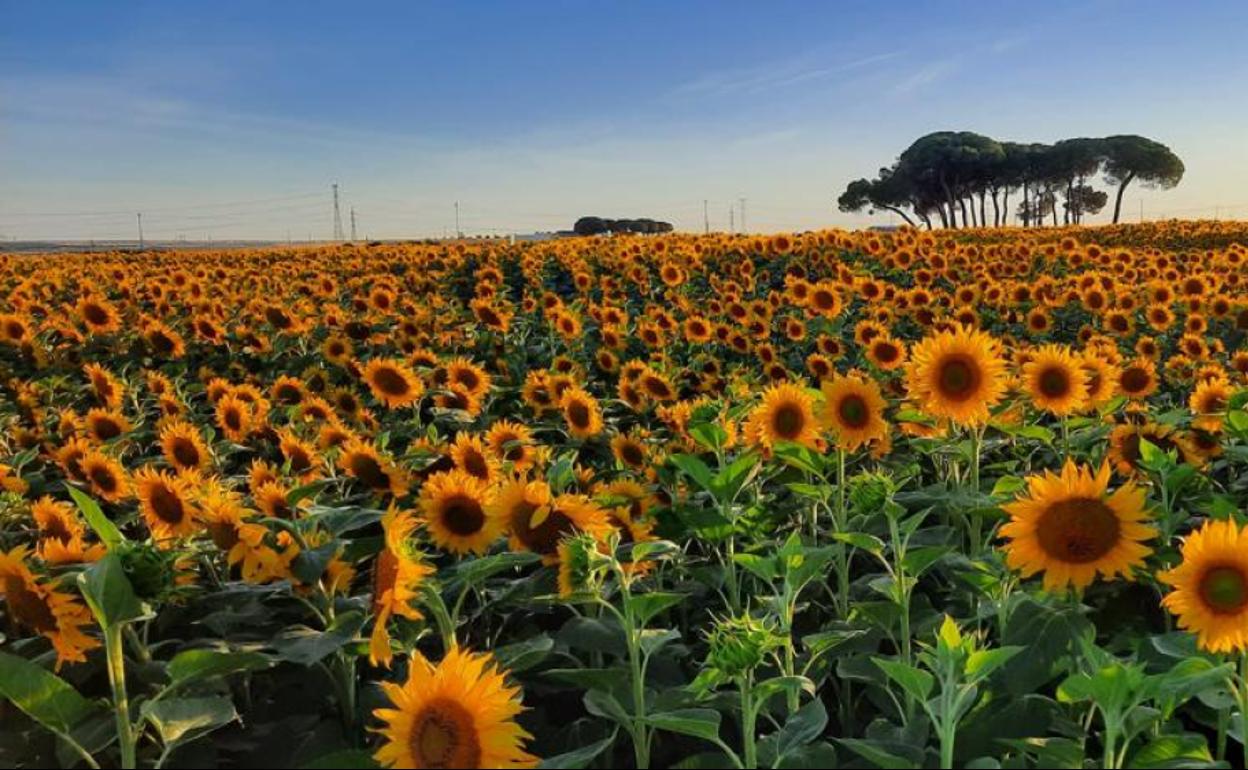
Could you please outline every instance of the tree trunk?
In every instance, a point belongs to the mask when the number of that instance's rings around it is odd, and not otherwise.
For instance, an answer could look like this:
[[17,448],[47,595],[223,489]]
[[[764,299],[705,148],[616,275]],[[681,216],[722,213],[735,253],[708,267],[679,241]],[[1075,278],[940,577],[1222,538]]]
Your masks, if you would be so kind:
[[[969,221],[965,199],[960,197],[958,200],[959,207],[961,212],[961,219],[963,227],[966,227]],[[972,227],[974,226],[972,222]]]
[[[954,201],[954,196],[942,172],[940,176],[940,183],[945,194],[947,203],[949,207],[951,225],[955,230],[958,226],[955,212]],[[965,226],[965,219],[963,223]]]
[[929,215],[926,213],[919,213],[920,218],[921,218],[925,225],[927,230],[931,231],[933,228],[932,222]]
[[1009,201],[1010,188],[1006,187],[1003,191],[1002,216],[1002,226],[1008,225],[1010,216]]
[[980,212],[979,214],[981,227],[987,227],[986,218],[985,200],[986,196],[986,190],[981,189],[979,195]]
[[1029,190],[1029,183],[1024,182],[1023,189],[1023,194],[1024,198],[1023,203],[1023,223],[1025,228],[1030,227],[1031,217]]
[[903,218],[908,225],[915,227],[915,222],[907,215],[905,211],[897,207],[889,206],[884,206],[882,207],[897,214]]
[[948,216],[944,208],[943,204],[937,204],[936,209],[942,224],[942,228],[949,228],[950,226]]
[[998,199],[999,191],[995,187],[992,191],[991,198],[993,204],[994,218],[994,227],[1002,227],[1001,216],[1001,212]]
[[1123,180],[1119,186],[1116,197],[1112,223],[1116,225],[1119,221],[1123,196],[1126,188],[1135,177],[1135,173],[1131,171]]

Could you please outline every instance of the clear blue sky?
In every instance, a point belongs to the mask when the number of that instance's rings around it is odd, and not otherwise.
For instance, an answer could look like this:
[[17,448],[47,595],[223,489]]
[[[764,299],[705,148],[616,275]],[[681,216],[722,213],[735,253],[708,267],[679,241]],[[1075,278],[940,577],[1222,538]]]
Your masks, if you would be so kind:
[[702,229],[702,199],[710,199],[711,227],[727,229],[728,207],[744,196],[752,231],[868,223],[836,212],[833,200],[849,179],[874,173],[917,136],[937,129],[970,129],[1005,139],[1047,141],[1069,136],[1142,133],[1170,145],[1187,162],[1187,177],[1174,192],[1129,191],[1126,208],[1132,216],[1188,215],[1248,216],[1247,3],[1118,0],[1032,3],[938,2],[516,2],[46,2],[5,0],[0,17],[0,235],[7,237],[134,237],[134,212],[142,210],[149,238],[329,236],[329,184],[340,182],[344,209],[357,208],[362,236],[436,235],[453,226],[453,201],[460,201],[464,231],[527,231],[567,227],[580,214],[665,217],[684,229]]

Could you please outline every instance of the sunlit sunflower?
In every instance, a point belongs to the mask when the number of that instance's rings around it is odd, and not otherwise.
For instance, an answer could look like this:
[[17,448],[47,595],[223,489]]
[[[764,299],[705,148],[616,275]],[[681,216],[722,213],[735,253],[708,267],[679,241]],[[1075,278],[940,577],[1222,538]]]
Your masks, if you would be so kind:
[[36,551],[39,558],[50,565],[60,565],[95,562],[105,554],[105,548],[99,543],[88,545],[86,529],[75,509],[67,503],[44,496],[31,506],[31,512],[40,536]]
[[1193,425],[1203,430],[1215,432],[1220,429],[1231,397],[1234,391],[1229,382],[1220,378],[1204,380],[1198,384],[1189,399],[1189,408],[1194,416]]
[[161,545],[171,545],[170,541],[192,535],[198,528],[194,501],[195,489],[191,479],[181,474],[175,475],[146,466],[134,475],[135,493],[140,502],[142,515],[154,539]]
[[120,316],[117,310],[110,302],[100,297],[85,297],[79,301],[76,309],[79,317],[90,333],[97,334],[106,334],[120,329]]
[[904,343],[887,334],[882,334],[872,338],[866,345],[866,355],[869,361],[879,369],[885,371],[895,370],[903,366],[906,361],[906,347]]
[[1117,394],[1116,388],[1119,377],[1118,367],[1103,357],[1091,352],[1085,352],[1080,360],[1080,364],[1086,373],[1086,389],[1085,408],[1090,409],[1098,409],[1111,401]]
[[322,475],[322,460],[315,446],[300,438],[289,428],[278,432],[280,450],[291,473],[297,476],[301,482],[305,484],[314,481]]
[[601,410],[596,399],[582,388],[574,386],[564,390],[559,403],[569,432],[574,438],[585,439],[596,435],[603,429],[603,422]]
[[1012,518],[1001,529],[1001,535],[1009,541],[1004,547],[1008,565],[1028,577],[1042,570],[1045,590],[1056,591],[1068,586],[1081,590],[1091,584],[1098,574],[1107,578],[1116,575],[1129,579],[1134,568],[1141,566],[1152,549],[1143,543],[1156,535],[1156,529],[1146,523],[1149,517],[1145,505],[1145,491],[1129,482],[1108,495],[1110,470],[1106,463],[1097,472],[1068,460],[1059,475],[1048,471],[1028,477],[1027,495],[1002,507]]
[[125,395],[125,386],[110,372],[100,365],[92,363],[84,366],[84,371],[90,382],[98,403],[106,409],[118,409],[121,405]]
[[524,743],[532,737],[516,723],[515,718],[522,710],[520,690],[507,682],[490,655],[473,653],[454,647],[435,668],[419,652],[413,655],[407,680],[403,685],[383,683],[383,688],[394,708],[375,709],[374,715],[386,725],[378,731],[386,740],[373,756],[384,767],[410,768],[519,768],[536,767],[538,760],[524,751]]
[[780,442],[793,442],[812,448],[818,447],[818,426],[814,411],[814,401],[806,389],[794,384],[782,384],[773,386],[764,392],[762,402],[751,412],[746,425],[747,435],[752,443],[769,448]]
[[1192,459],[1186,437],[1179,431],[1169,426],[1150,422],[1139,425],[1129,423],[1116,426],[1110,433],[1109,442],[1108,460],[1121,475],[1129,477],[1136,475],[1140,471],[1141,451],[1141,442],[1146,440],[1165,453],[1175,451],[1180,462]]
[[1143,400],[1156,391],[1158,386],[1158,381],[1154,364],[1146,359],[1139,358],[1126,364],[1120,369],[1117,383],[1117,390],[1123,395],[1136,400]]
[[962,327],[954,331],[943,332],[925,338],[912,348],[906,373],[908,396],[929,414],[964,425],[980,425],[988,420],[991,408],[1001,400],[1007,388],[1007,376],[1005,362],[1000,353],[999,343],[987,333]]
[[217,425],[229,440],[238,443],[244,441],[253,426],[252,407],[247,403],[233,394],[225,394],[216,403],[215,413]]
[[194,425],[182,420],[173,420],[164,424],[158,436],[163,455],[170,464],[179,471],[202,470],[209,465],[211,458],[207,447],[199,431]]
[[5,601],[7,613],[16,625],[32,630],[50,641],[57,653],[56,670],[64,664],[86,662],[86,652],[101,646],[98,641],[86,635],[82,629],[92,624],[92,616],[89,610],[72,595],[59,591],[50,581],[37,579],[26,563],[27,551],[26,547],[18,547],[8,552],[0,552],[0,595]]
[[1065,416],[1082,409],[1087,397],[1087,374],[1079,359],[1063,347],[1050,344],[1033,351],[1031,358],[1022,366],[1022,387],[1036,407],[1057,416]]
[[534,463],[537,454],[533,439],[532,431],[526,426],[514,421],[503,419],[492,424],[486,435],[486,443],[496,459],[510,464],[517,471],[527,470]]
[[410,542],[411,535],[419,523],[419,519],[392,505],[382,520],[385,544],[373,563],[371,608],[374,616],[374,630],[370,639],[370,664],[389,668],[393,655],[387,625],[391,616],[396,615],[412,620],[419,620],[423,616],[413,604],[422,582],[436,570],[426,563],[421,553]]
[[85,453],[79,462],[84,477],[90,485],[93,493],[107,501],[117,502],[130,495],[130,484],[124,468],[121,463],[100,451],[93,450]]
[[375,397],[389,408],[399,408],[417,402],[424,393],[424,385],[420,378],[405,364],[400,360],[373,359],[363,368],[362,377],[369,386]]
[[118,411],[94,408],[87,413],[85,420],[87,432],[93,440],[103,443],[119,437],[131,431],[133,427],[129,420]]
[[1232,520],[1205,521],[1203,526],[1186,537],[1181,550],[1182,561],[1176,568],[1158,574],[1158,578],[1175,589],[1162,600],[1162,605],[1178,616],[1178,627],[1196,633],[1199,647],[1214,653],[1241,652],[1248,648],[1248,529],[1242,529]]
[[423,513],[423,520],[430,537],[441,548],[456,554],[476,553],[483,554],[502,533],[505,523],[489,511],[494,498],[494,492],[485,482],[459,469],[432,474],[425,482],[421,490],[420,503]]
[[450,456],[456,467],[488,484],[493,482],[501,472],[500,464],[497,458],[488,448],[481,436],[462,431],[456,437],[450,448]]
[[240,495],[216,481],[209,481],[201,490],[197,500],[200,517],[214,545],[224,554],[230,567],[238,566],[243,580],[249,583],[260,584],[280,579],[284,571],[279,555],[266,541],[269,529],[254,520],[255,513],[244,506]]
[[886,403],[881,394],[877,383],[872,380],[852,376],[838,377],[823,382],[822,389],[824,400],[819,416],[820,424],[835,435],[835,447],[845,451],[854,451],[864,444],[877,440],[887,435],[888,426],[883,417]]

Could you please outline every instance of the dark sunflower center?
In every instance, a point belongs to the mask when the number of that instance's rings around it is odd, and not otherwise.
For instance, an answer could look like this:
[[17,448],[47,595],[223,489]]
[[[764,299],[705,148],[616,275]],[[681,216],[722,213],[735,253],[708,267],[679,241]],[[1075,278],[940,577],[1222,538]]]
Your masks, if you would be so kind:
[[98,488],[106,493],[111,493],[117,489],[118,485],[118,480],[112,469],[106,466],[97,466],[92,468],[89,474],[91,480]]
[[568,407],[568,419],[573,426],[579,429],[585,429],[589,427],[591,421],[589,408],[586,404],[580,401],[572,401]]
[[389,396],[398,397],[406,395],[410,389],[410,384],[403,374],[392,368],[380,367],[373,374],[373,382],[382,392]]
[[94,432],[99,439],[106,441],[115,438],[121,434],[121,426],[116,422],[110,419],[104,418],[96,421]]
[[84,316],[87,321],[94,325],[103,325],[107,323],[109,319],[108,313],[100,306],[93,304],[87,304],[84,309]]
[[772,420],[772,425],[775,433],[780,437],[787,440],[794,440],[800,435],[805,425],[805,417],[800,407],[795,404],[783,404],[775,410]]
[[18,623],[39,633],[51,632],[57,629],[56,620],[46,600],[37,593],[29,589],[25,581],[18,575],[5,575],[4,581],[5,597],[9,610]]
[[44,530],[44,536],[49,539],[56,540],[62,543],[68,544],[73,536],[65,521],[59,516],[54,515],[46,524]]
[[372,599],[375,613],[379,606],[379,602],[385,593],[392,590],[396,583],[399,564],[398,559],[389,548],[385,548],[379,555],[374,565],[373,578],[373,595]]
[[643,464],[645,459],[644,451],[636,443],[628,442],[621,445],[620,451],[620,455],[625,464],[632,466],[639,466]]
[[897,359],[899,354],[898,349],[890,343],[886,342],[882,342],[875,346],[875,351],[877,359],[882,363],[891,363]]
[[489,465],[484,455],[476,451],[469,451],[463,457],[463,462],[464,470],[469,474],[477,478],[484,480],[488,480],[490,476],[490,470]]
[[1146,389],[1150,383],[1151,379],[1146,371],[1138,367],[1132,367],[1124,372],[1121,379],[1121,384],[1124,390],[1129,393],[1134,393],[1142,391]]
[[959,354],[951,357],[942,363],[939,370],[938,382],[941,396],[954,401],[965,401],[971,399],[978,391],[980,387],[981,375],[980,370],[975,361],[968,356]]
[[432,699],[414,718],[410,740],[410,748],[417,767],[434,768],[475,768],[480,766],[482,750],[472,715],[458,702],[445,697]]
[[1241,569],[1235,566],[1217,566],[1208,570],[1201,579],[1199,586],[1200,594],[1205,604],[1216,614],[1236,614],[1248,604],[1248,578]]
[[[531,514],[536,508],[526,503],[523,507],[529,511],[530,515],[521,521],[521,527],[514,530],[522,542],[533,552],[544,555],[551,555],[556,553],[559,542],[566,536],[574,533],[576,529],[574,522],[564,513],[554,508],[537,527],[530,527]],[[513,523],[517,520],[513,515]]]
[[1120,540],[1120,523],[1113,510],[1100,500],[1092,498],[1072,498],[1054,503],[1043,512],[1037,525],[1037,534],[1041,547],[1050,557],[1066,563],[1084,564],[1096,561],[1110,552]]
[[389,477],[376,459],[370,456],[360,454],[351,459],[350,466],[355,476],[372,489],[387,489],[391,483]]
[[864,428],[868,423],[870,418],[870,410],[864,399],[857,395],[848,395],[840,401],[837,412],[842,424],[854,429]]
[[172,525],[178,525],[182,523],[186,514],[185,506],[177,491],[162,483],[154,486],[150,495],[150,503],[153,513],[161,520]]
[[461,537],[473,535],[480,531],[485,521],[485,514],[478,500],[467,495],[457,494],[445,500],[442,507],[442,522],[454,534]]
[[1065,397],[1071,391],[1071,380],[1066,371],[1059,367],[1050,367],[1042,371],[1038,379],[1038,388],[1041,394],[1047,398],[1054,399]]
[[183,438],[179,438],[174,441],[172,449],[172,454],[178,465],[185,467],[193,467],[198,466],[200,459],[200,455],[198,450],[192,441]]

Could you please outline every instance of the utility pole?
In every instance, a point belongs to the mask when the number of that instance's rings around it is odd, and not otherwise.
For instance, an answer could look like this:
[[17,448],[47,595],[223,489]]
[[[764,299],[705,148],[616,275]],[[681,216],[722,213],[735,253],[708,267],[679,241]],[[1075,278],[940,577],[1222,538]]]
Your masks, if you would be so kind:
[[463,236],[460,225],[459,202],[455,200],[454,204],[455,220],[455,232],[457,238],[462,238]]
[[705,198],[703,202],[704,204],[704,234],[709,234],[709,223],[708,202]]
[[339,186],[336,182],[331,185],[333,198],[333,227],[332,240],[339,242],[344,240],[343,226],[340,212],[339,197]]
[[746,219],[746,198],[742,196],[739,200],[740,208],[741,229],[742,233],[747,232]]
[[140,211],[136,214],[138,226],[138,231],[139,249],[144,250],[144,237],[142,225],[142,215]]
[[350,207],[350,217],[351,239],[352,242],[356,241],[357,225],[355,207]]
[[730,234],[735,232],[735,209],[730,204],[729,211],[729,232]]

